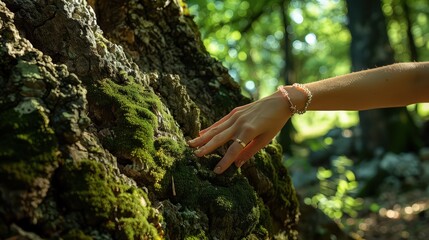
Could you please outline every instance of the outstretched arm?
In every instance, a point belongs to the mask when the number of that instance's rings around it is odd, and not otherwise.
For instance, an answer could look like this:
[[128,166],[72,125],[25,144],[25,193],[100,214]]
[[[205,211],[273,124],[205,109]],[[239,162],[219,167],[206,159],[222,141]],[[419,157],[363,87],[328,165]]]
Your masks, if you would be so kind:
[[387,66],[357,72],[307,84],[307,86],[313,94],[313,100],[309,110],[365,110],[370,109],[403,106],[414,103],[429,101],[429,62],[421,63],[399,63]]
[[[305,85],[312,94],[312,101],[307,110],[365,110],[370,109],[403,106],[414,103],[423,102],[429,102],[429,62],[422,63],[400,63],[368,70],[356,72],[311,83]],[[219,174],[226,170],[234,161],[237,166],[240,166],[271,141],[289,119],[291,115],[289,102],[283,96],[281,92],[277,91],[270,96],[237,108],[210,127],[201,131],[199,137],[188,142],[191,147],[199,147],[194,153],[200,157],[213,151],[230,140],[235,140],[228,149],[225,155],[215,168],[214,172]],[[292,86],[286,86],[285,88],[293,104],[299,109],[304,109],[308,97],[302,90]]]

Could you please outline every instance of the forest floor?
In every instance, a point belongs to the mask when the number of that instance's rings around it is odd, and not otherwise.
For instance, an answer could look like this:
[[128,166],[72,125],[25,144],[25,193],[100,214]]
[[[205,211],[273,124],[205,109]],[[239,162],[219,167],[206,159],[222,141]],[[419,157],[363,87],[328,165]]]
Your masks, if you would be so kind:
[[421,190],[412,190],[412,191],[396,194],[386,192],[382,193],[376,198],[372,198],[364,199],[364,209],[369,209],[371,204],[375,202],[380,206],[378,211],[364,211],[360,212],[357,218],[350,218],[344,219],[345,225],[344,230],[356,239],[379,240],[402,240],[406,239],[417,240],[424,240],[429,239],[429,195],[427,191]]
[[[363,201],[362,206],[355,217],[350,217],[345,214],[341,219],[335,220],[343,231],[354,239],[359,240],[425,240],[429,239],[429,182],[426,187],[415,188],[405,192],[399,192],[388,188],[384,188],[372,196],[360,199]],[[289,166],[297,193],[304,198],[311,197],[318,193],[319,185],[315,176],[317,173],[316,167],[304,168],[301,165],[297,164],[293,166]]]

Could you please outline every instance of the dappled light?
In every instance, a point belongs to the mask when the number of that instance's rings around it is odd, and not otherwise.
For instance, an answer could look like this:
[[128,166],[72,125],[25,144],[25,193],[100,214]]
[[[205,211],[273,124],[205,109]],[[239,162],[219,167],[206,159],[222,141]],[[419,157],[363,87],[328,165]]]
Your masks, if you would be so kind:
[[[244,85],[247,79],[255,79],[255,85],[259,89],[251,94],[255,99],[264,96],[275,90],[276,86],[285,82],[282,71],[287,63],[283,57],[284,49],[284,37],[293,38],[293,52],[301,70],[296,72],[299,82],[308,82],[327,77],[332,73],[336,75],[345,73],[349,70],[348,65],[347,48],[350,38],[345,25],[345,12],[344,3],[339,1],[323,1],[317,2],[291,1],[289,11],[292,21],[286,33],[280,7],[282,1],[240,1],[236,0],[224,1],[209,0],[205,1],[195,1],[188,1],[191,13],[201,29],[203,39],[210,53],[222,61],[224,65],[231,69],[237,69],[239,74],[234,77],[236,81]],[[321,66],[326,66],[330,71],[322,74],[317,70]],[[331,49],[324,47],[334,45],[335,57],[333,57]],[[312,24],[319,21],[321,24]],[[316,55],[311,55],[317,51]]]
[[418,217],[419,214],[429,209],[429,201],[423,202],[425,201],[420,201],[409,205],[402,206],[398,204],[395,204],[392,209],[381,208],[379,211],[379,216],[382,217],[386,217],[392,219],[397,219],[402,218],[406,220],[412,220]]
[[429,229],[427,229],[427,221],[424,220],[428,217],[429,205],[429,199],[423,194],[414,191],[414,192],[407,193],[402,197],[395,199],[397,200],[391,199],[381,196],[377,201],[385,205],[381,206],[372,207],[372,212],[364,215],[362,213],[359,217],[349,218],[345,219],[345,223],[355,237],[362,239],[401,239],[427,239],[429,236]]
[[429,240],[429,8],[427,0],[144,0],[87,0],[24,1],[0,0],[0,239],[12,240],[31,239],[101,239],[105,240],[182,239],[371,240]]
[[[255,100],[262,98],[274,92],[279,85],[313,82],[359,70],[396,62],[423,61],[429,59],[429,9],[425,0],[409,1],[391,0],[373,1],[373,6],[378,4],[382,19],[378,21],[382,27],[375,30],[377,23],[370,26],[353,24],[352,13],[369,18],[367,7],[348,9],[348,4],[354,1],[330,0],[281,1],[233,0],[222,1],[214,0],[189,0],[190,11],[201,30],[203,40],[209,52],[228,68],[232,77],[241,87],[243,95]],[[288,168],[298,193],[303,199],[303,204],[317,208],[340,226],[342,230],[354,239],[427,239],[429,232],[424,226],[429,221],[429,139],[429,102],[406,106],[405,112],[386,114],[385,122],[363,122],[362,112],[350,111],[308,112],[301,116],[294,116],[291,120],[285,143],[280,135],[278,139],[284,148],[284,163]],[[390,141],[389,145],[369,147],[372,143],[367,131],[369,125],[385,127],[394,137],[385,137]],[[365,46],[371,46],[358,51],[353,42]],[[372,138],[383,137],[374,132]],[[352,34],[357,28],[360,35]],[[393,121],[400,124],[389,126]]]

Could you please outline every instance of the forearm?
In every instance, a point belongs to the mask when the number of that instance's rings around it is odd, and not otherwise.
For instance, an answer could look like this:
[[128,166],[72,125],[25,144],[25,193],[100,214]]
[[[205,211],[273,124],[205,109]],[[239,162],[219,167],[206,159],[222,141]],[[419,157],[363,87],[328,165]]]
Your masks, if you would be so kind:
[[[308,110],[365,110],[370,109],[403,106],[414,103],[429,101],[429,61],[422,63],[400,63],[353,73],[306,84],[306,87],[312,92],[313,98]],[[297,105],[302,107],[305,102],[302,94],[297,91],[290,93],[297,98]]]

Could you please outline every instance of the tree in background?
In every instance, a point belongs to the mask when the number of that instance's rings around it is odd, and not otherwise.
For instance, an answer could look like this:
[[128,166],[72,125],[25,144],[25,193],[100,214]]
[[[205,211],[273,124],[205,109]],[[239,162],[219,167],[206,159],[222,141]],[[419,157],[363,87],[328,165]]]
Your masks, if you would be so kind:
[[[380,0],[367,0],[365,1],[347,1],[349,25],[352,38],[350,50],[352,62],[352,71],[357,71],[391,64],[395,62],[393,49],[390,44],[387,32],[386,20],[382,11],[382,5]],[[373,157],[377,151],[390,151],[398,153],[404,151],[415,150],[421,145],[416,127],[406,108],[395,108],[364,111],[359,111],[359,117],[361,133],[360,141],[362,148],[360,151],[367,159]]]

